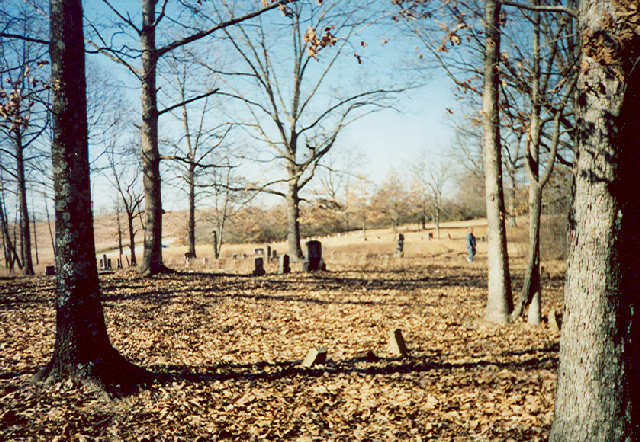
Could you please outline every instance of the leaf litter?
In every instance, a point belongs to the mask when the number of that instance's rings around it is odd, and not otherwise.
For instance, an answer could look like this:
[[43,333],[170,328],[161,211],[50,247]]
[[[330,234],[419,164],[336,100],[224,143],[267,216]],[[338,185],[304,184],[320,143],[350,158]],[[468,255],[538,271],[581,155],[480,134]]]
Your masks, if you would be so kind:
[[[171,375],[171,381],[159,383],[126,398],[113,400],[72,381],[51,385],[32,385],[29,378],[48,360],[53,347],[55,327],[54,279],[45,277],[5,279],[0,282],[0,440],[37,441],[214,441],[218,440],[367,441],[546,441],[552,421],[558,352],[558,335],[545,325],[535,328],[520,321],[507,327],[484,325],[481,320],[486,302],[486,285],[483,268],[429,265],[422,268],[388,271],[356,271],[344,269],[308,274],[269,275],[262,277],[185,273],[142,279],[132,271],[100,276],[105,316],[113,345],[132,361],[153,371]],[[544,279],[543,313],[562,305],[562,274]],[[400,328],[410,351],[405,357],[394,357],[389,348],[389,331]],[[327,362],[307,368],[300,365],[311,348],[326,347]]]

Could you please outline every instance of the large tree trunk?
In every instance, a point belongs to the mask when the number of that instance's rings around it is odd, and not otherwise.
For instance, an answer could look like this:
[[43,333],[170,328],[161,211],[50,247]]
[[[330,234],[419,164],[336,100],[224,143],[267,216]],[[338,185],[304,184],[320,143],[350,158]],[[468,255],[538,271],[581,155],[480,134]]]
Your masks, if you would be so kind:
[[23,264],[22,271],[24,275],[33,275],[34,273],[31,245],[30,221],[28,213],[27,194],[24,159],[24,148],[22,140],[22,130],[19,124],[16,123],[17,128],[13,131],[16,150],[17,182],[20,217],[20,223],[22,243],[21,252],[21,259]]
[[570,254],[567,278],[554,421],[551,433],[551,441],[634,441],[640,439],[640,328],[638,324],[640,275],[640,204],[638,178],[640,167],[640,70],[636,67],[640,53],[640,38],[635,31],[640,16],[635,3],[588,0],[580,4],[580,28],[584,37],[582,66],[578,87],[578,151],[575,181],[575,194],[570,225]]
[[483,112],[483,125],[485,141],[486,201],[488,227],[488,298],[485,313],[485,319],[491,322],[507,324],[512,308],[512,297],[506,241],[504,194],[502,180],[502,170],[501,149],[499,129],[499,66],[500,31],[499,27],[500,7],[499,2],[495,0],[486,0],[485,5],[485,26],[486,38],[484,68]]
[[53,145],[52,150],[56,215],[56,249],[57,297],[56,337],[52,359],[36,376],[35,380],[58,381],[68,377],[119,394],[127,393],[143,380],[149,380],[148,373],[125,360],[112,346],[108,336],[101,305],[95,251],[90,188],[90,173],[88,153],[83,27],[81,0],[50,0],[50,27],[51,37],[50,54],[52,62],[52,85]]
[[162,258],[162,209],[160,163],[160,158],[158,142],[158,115],[156,81],[156,72],[158,59],[155,42],[155,0],[142,0],[142,31],[140,35],[142,54],[142,78],[141,82],[142,122],[141,128],[142,144],[143,182],[145,193],[145,213],[146,217],[143,262],[140,270],[143,276],[150,276],[166,270]]

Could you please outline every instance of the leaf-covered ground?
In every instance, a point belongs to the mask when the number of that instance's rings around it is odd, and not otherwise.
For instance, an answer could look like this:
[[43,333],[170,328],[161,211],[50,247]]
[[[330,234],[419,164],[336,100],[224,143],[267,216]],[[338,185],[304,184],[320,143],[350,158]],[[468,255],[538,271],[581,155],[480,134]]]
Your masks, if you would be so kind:
[[[486,326],[480,321],[486,300],[485,270],[480,265],[450,266],[433,265],[418,269],[387,271],[352,271],[333,269],[329,272],[252,277],[205,274],[179,274],[144,280],[129,272],[101,276],[106,319],[114,346],[136,363],[155,371],[173,373],[175,381],[157,384],[129,398],[112,400],[74,384],[31,385],[30,376],[47,361],[53,346],[55,323],[53,278],[39,277],[0,280],[0,440],[86,441],[263,440],[334,441],[527,441],[546,440],[551,423],[558,356],[558,335],[546,326],[532,327],[521,322],[505,327]],[[543,314],[561,304],[561,275],[545,276]],[[411,353],[402,359],[394,356],[388,348],[390,330],[401,329]],[[322,346],[328,349],[327,363],[307,369],[299,365],[311,348]],[[365,356],[371,350],[379,359]]]

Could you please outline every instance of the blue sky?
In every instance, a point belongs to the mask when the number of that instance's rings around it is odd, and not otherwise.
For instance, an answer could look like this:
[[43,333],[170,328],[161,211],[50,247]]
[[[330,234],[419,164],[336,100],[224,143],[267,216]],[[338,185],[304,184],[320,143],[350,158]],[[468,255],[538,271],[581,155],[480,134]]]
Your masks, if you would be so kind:
[[[430,79],[424,81],[425,85],[404,95],[398,104],[399,111],[387,110],[369,115],[355,122],[345,130],[338,139],[336,148],[348,148],[352,146],[365,155],[367,159],[362,172],[375,182],[380,183],[392,168],[400,172],[424,151],[437,157],[440,151],[449,147],[452,131],[447,119],[451,117],[447,112],[447,108],[455,108],[455,102],[451,88],[451,83],[445,78],[433,78],[433,70]],[[386,45],[375,44],[380,35],[372,36],[364,32],[362,39],[367,39],[369,47],[361,52],[365,58],[363,66],[356,65],[354,58],[345,56],[342,69],[351,70],[362,69],[365,74],[369,72],[392,76],[396,73],[401,76],[407,75],[403,65],[408,59],[416,56],[415,45],[407,38],[395,37]],[[98,64],[116,78],[120,78],[126,94],[135,108],[139,109],[139,90],[135,79],[128,71],[103,58]],[[176,122],[173,117],[166,115],[161,118],[160,125],[165,129]],[[109,187],[96,176],[94,190],[106,189]],[[131,2],[113,1],[116,7],[131,7]],[[93,7],[102,2],[89,2],[87,8]],[[134,15],[139,7],[138,1],[132,11]],[[167,206],[175,206],[176,203],[167,202]]]

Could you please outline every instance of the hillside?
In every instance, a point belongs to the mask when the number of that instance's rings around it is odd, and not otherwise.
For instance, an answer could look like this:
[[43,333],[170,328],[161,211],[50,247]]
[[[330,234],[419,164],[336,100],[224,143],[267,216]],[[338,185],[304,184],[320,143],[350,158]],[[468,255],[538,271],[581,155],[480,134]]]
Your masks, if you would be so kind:
[[[426,260],[443,264],[450,262],[464,262],[466,254],[465,239],[468,227],[473,227],[478,241],[478,262],[486,261],[486,242],[482,241],[486,234],[486,219],[442,223],[438,240],[435,225],[427,225],[425,231],[416,225],[401,226],[396,233],[390,229],[368,230],[365,236],[361,230],[315,238],[323,243],[323,255],[328,262],[353,262],[374,267],[387,267],[398,263],[398,257],[394,257],[397,243],[397,233],[404,234],[404,253],[402,259],[415,261],[417,265]],[[230,271],[239,273],[250,272],[253,264],[250,260],[232,259],[243,255],[252,256],[256,248],[262,248],[267,244],[223,244],[220,261],[214,261],[211,239],[196,247],[199,260],[192,262],[192,268]],[[184,254],[187,250],[186,241],[185,212],[168,212],[163,216],[164,258],[167,265],[180,269],[185,265]],[[114,264],[117,257],[118,240],[116,217],[112,214],[96,215],[95,222],[96,249],[99,257],[106,253]],[[543,228],[543,259],[552,261],[562,257],[565,233],[553,218],[546,218]],[[44,222],[39,222],[36,229],[38,263],[36,273],[43,273],[45,266],[54,264],[50,226]],[[518,227],[508,227],[509,249],[511,259],[517,267],[526,253],[527,224],[525,218],[518,219]],[[141,228],[136,237],[138,261],[141,257],[144,233]],[[280,255],[288,251],[283,242],[270,244]],[[126,254],[128,254],[128,240],[125,234],[123,240]],[[274,267],[277,263],[267,263]]]

